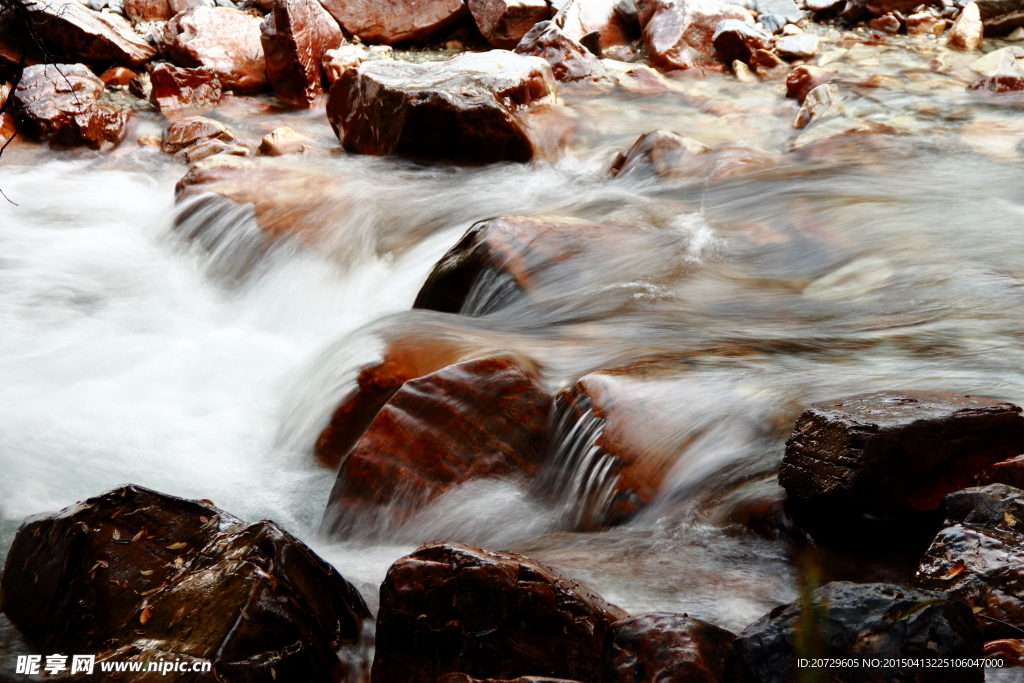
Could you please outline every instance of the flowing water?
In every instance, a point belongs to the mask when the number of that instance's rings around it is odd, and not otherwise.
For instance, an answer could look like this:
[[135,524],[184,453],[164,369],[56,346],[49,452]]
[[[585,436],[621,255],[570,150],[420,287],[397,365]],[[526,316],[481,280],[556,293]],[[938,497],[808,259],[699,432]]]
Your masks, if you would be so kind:
[[[578,116],[579,141],[555,163],[458,168],[326,153],[305,156],[302,165],[335,178],[343,193],[308,214],[314,244],[285,241],[258,255],[245,245],[252,218],[243,211],[221,214],[203,238],[189,243],[175,225],[173,186],[185,170],[156,149],[127,144],[110,155],[12,146],[0,167],[0,187],[15,204],[0,202],[0,556],[25,515],[59,508],[127,482],[183,497],[204,498],[245,519],[271,518],[310,544],[359,587],[372,607],[388,565],[426,540],[452,540],[524,552],[579,578],[628,611],[682,611],[736,630],[797,595],[797,571],[785,545],[735,524],[749,506],[779,498],[773,476],[795,416],[809,402],[886,388],[938,389],[1024,401],[1024,173],[1010,139],[1024,128],[1018,112],[966,99],[956,63],[937,76],[920,42],[908,41],[867,71],[886,75],[888,87],[845,85],[847,112],[899,134],[829,148],[824,154],[789,153],[795,104],[783,99],[779,81],[748,88],[723,75],[680,84],[686,92],[649,96],[563,94]],[[314,463],[312,445],[359,369],[395,338],[425,351],[448,344],[469,353],[511,353],[536,367],[549,390],[561,390],[589,371],[657,357],[671,370],[645,385],[641,398],[661,415],[658,428],[637,437],[679,456],[657,500],[626,526],[599,532],[572,532],[580,516],[607,498],[608,468],[594,442],[600,423],[562,416],[553,472],[560,498],[540,500],[510,482],[472,482],[457,489],[401,528],[345,544],[324,539],[316,532],[335,474]],[[624,246],[594,251],[587,263],[553,267],[530,297],[509,299],[506,282],[483,283],[474,294],[471,316],[409,309],[432,265],[474,221],[493,216],[551,214],[643,229]],[[653,128],[670,128],[716,147],[747,144],[778,154],[775,165],[720,179],[609,178],[606,171],[613,155]],[[282,123],[301,129],[329,150],[337,147],[321,113],[252,115],[241,105],[216,113],[237,130],[255,135]],[[848,65],[847,84],[866,77],[861,54]]]

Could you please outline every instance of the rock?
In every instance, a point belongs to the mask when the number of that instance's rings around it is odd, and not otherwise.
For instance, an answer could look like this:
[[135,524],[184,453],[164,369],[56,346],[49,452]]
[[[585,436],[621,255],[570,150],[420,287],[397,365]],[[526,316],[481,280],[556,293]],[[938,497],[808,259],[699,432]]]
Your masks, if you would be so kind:
[[232,132],[221,122],[200,116],[196,116],[177,120],[171,123],[165,131],[162,142],[162,149],[165,153],[175,155],[200,143],[212,140],[218,140],[224,142],[233,142],[235,138]]
[[844,0],[806,0],[805,5],[807,8],[813,12],[825,12],[836,8]]
[[323,5],[344,29],[366,43],[379,43],[390,44],[419,41],[442,31],[467,15],[468,10],[463,0],[436,0],[426,3],[415,0],[324,0]]
[[1003,461],[998,462],[992,465],[985,478],[985,483],[999,483],[1018,488],[1024,488],[1024,455],[1020,455]]
[[631,23],[623,19],[621,14],[615,10],[619,0],[568,0],[557,12],[552,20],[554,24],[560,28],[572,39],[583,42],[585,37],[595,32],[599,34],[598,43],[600,49],[630,43],[635,35],[631,30]]
[[776,608],[743,631],[733,643],[727,665],[727,679],[732,683],[780,683],[798,680],[797,657],[855,660],[855,667],[827,668],[818,679],[832,683],[864,683],[878,681],[899,681],[909,683],[983,683],[984,667],[963,667],[943,669],[913,666],[858,667],[862,659],[969,659],[982,657],[982,633],[966,604],[941,593],[885,584],[858,584],[834,581],[811,593],[809,609],[797,603]]
[[779,478],[792,500],[813,502],[816,508],[832,510],[846,506],[866,512],[928,511],[937,508],[946,494],[973,483],[976,477],[993,463],[1024,452],[1024,418],[1019,407],[1005,402],[944,392],[908,391],[886,391],[849,397],[834,402],[814,404],[801,415],[787,444]]
[[731,66],[734,75],[738,81],[751,84],[758,83],[761,81],[748,65],[739,60],[734,60]]
[[93,11],[74,0],[47,0],[26,3],[26,7],[33,28],[38,34],[55,43],[72,54],[90,62],[111,63],[137,67],[148,61],[156,55],[156,49],[135,32],[129,23],[118,15]]
[[382,586],[372,678],[375,683],[401,683],[436,680],[447,674],[458,672],[477,678],[513,679],[520,676],[539,676],[593,683],[598,681],[602,643],[611,624],[627,615],[585,587],[522,555],[480,549],[453,543],[430,543],[392,565]]
[[900,20],[892,13],[888,13],[882,16],[873,18],[868,21],[868,25],[871,29],[894,35],[899,33],[903,26]]
[[820,67],[808,65],[799,65],[791,69],[786,78],[787,97],[795,99],[802,105],[808,94],[817,87],[829,82],[837,76],[837,72],[827,70]]
[[775,53],[765,50],[757,50],[752,53],[748,63],[758,76],[765,81],[788,73],[789,68],[788,64]]
[[[8,554],[0,591],[3,612],[41,652],[106,653],[118,661],[160,657],[211,660],[214,680],[281,680],[337,681],[349,674],[350,663],[336,653],[342,649],[353,655],[369,612],[357,590],[306,546],[270,521],[247,524],[204,501],[183,500],[135,486],[125,486],[53,514],[30,517],[20,528]],[[145,674],[120,680],[153,680]]]
[[138,74],[125,67],[112,67],[101,74],[99,78],[106,86],[119,86],[123,87],[128,85]]
[[984,28],[977,2],[969,2],[963,9],[953,24],[947,37],[947,45],[951,48],[961,50],[979,50],[983,41]]
[[289,107],[308,108],[323,91],[323,78],[321,62],[326,52],[340,47],[345,41],[336,20],[315,0],[275,0],[273,11],[267,16],[262,25],[262,44],[266,62],[266,77],[278,98]]
[[551,399],[529,372],[511,361],[495,358],[480,358],[453,365],[406,383],[391,396],[342,463],[324,515],[323,529],[332,535],[349,537],[381,530],[408,520],[422,507],[466,481],[484,478],[510,478],[530,480],[539,472]]
[[50,142],[59,146],[73,146],[84,145],[96,149],[118,144],[123,140],[131,114],[126,108],[96,101],[104,89],[103,82],[83,64],[51,64],[26,67],[12,96],[14,108],[21,132],[34,139]]
[[530,125],[529,116],[555,99],[556,87],[551,67],[542,59],[517,55],[508,51],[495,50],[484,53],[463,53],[446,62],[426,64],[386,61],[365,62],[356,70],[349,70],[331,86],[326,115],[346,150],[355,153],[473,161],[527,161],[551,152],[549,145]]
[[799,59],[809,59],[816,56],[819,48],[819,40],[816,35],[808,33],[803,33],[795,35],[783,36],[776,41],[776,49],[781,55]]
[[777,15],[769,14],[762,14],[758,16],[758,22],[768,31],[773,34],[779,33],[787,25],[785,19]]
[[968,85],[967,90],[979,96],[998,95],[1005,93],[1024,90],[1024,74],[1003,73],[979,79]]
[[221,100],[222,94],[221,83],[217,75],[209,69],[204,67],[189,69],[180,68],[167,63],[161,63],[152,68],[150,72],[151,85],[150,100],[155,107],[164,113],[181,110],[204,109],[214,107]]
[[166,21],[172,18],[174,15],[168,0],[124,0],[124,9],[127,17],[134,22],[139,23],[154,21]]
[[795,24],[805,17],[805,13],[802,11],[794,0],[755,0],[755,9],[759,15],[772,15],[781,17],[786,22]]
[[813,88],[806,96],[804,104],[799,111],[793,127],[798,129],[803,128],[809,123],[843,115],[844,111],[838,90],[833,84],[827,83]]
[[266,84],[265,61],[260,32],[261,23],[259,19],[239,10],[221,7],[197,7],[178,14],[164,25],[163,38],[167,52],[178,64],[189,68],[204,67],[215,73],[226,90],[249,91],[257,90]]
[[[220,4],[215,0],[168,0],[173,14],[173,16],[197,7],[216,7]],[[266,9],[273,9],[271,6]],[[272,5],[272,0],[270,4]]]
[[552,22],[544,21],[531,28],[514,50],[518,54],[542,58],[550,64],[556,81],[570,81],[597,80],[605,76],[605,70],[600,60],[576,40],[574,40]]
[[8,110],[12,108],[6,106],[12,90],[11,83],[0,83],[0,147],[7,144],[17,133],[17,127],[14,115]]
[[[664,76],[655,70],[645,65],[637,65],[627,69],[617,71],[614,76],[618,84],[627,92],[634,95],[645,96],[677,91],[676,86]],[[607,66],[609,60],[601,60],[606,66],[606,71],[610,71]]]
[[908,34],[913,35],[933,34],[938,35],[945,31],[946,25],[944,19],[930,12],[919,12],[905,17],[905,22]]
[[984,27],[985,34],[992,36],[1003,35],[1020,26],[1024,26],[1024,4],[1019,0],[974,0]]
[[303,152],[307,144],[312,143],[311,139],[288,127],[280,127],[275,129],[263,138],[258,150],[261,155],[268,156],[279,156]]
[[482,35],[492,46],[502,49],[512,50],[534,25],[551,18],[551,10],[546,0],[467,0],[467,5]]
[[657,130],[640,136],[630,149],[619,153],[609,170],[610,175],[626,177],[632,175],[647,176],[654,175],[665,178],[681,175],[698,175],[706,166],[705,160],[696,158],[706,154],[710,150],[702,144],[690,138],[683,137],[669,131]]
[[712,41],[716,28],[721,21],[730,19],[753,24],[753,18],[748,11],[740,7],[715,0],[640,0],[637,4],[645,42],[651,64],[664,71],[695,68],[721,70],[723,65],[716,59],[716,51]]
[[973,611],[985,633],[985,640],[1016,637],[1024,625],[1024,491],[1003,484],[992,484],[988,486],[969,488],[952,493],[946,497],[946,525],[936,536],[920,564],[913,585],[919,588],[943,591],[967,604]]
[[991,52],[976,60],[970,65],[971,69],[985,76],[1004,75],[1024,75],[1024,48],[1013,46]]
[[336,49],[325,52],[322,61],[322,67],[327,77],[329,83],[334,84],[348,68],[355,69],[369,58],[367,50],[361,46],[353,45],[345,45]]
[[754,50],[771,50],[775,42],[774,36],[767,31],[757,25],[733,19],[728,19],[718,23],[712,38],[712,42],[717,52],[718,57],[722,62],[730,64],[737,60],[746,64]]
[[651,613],[616,622],[611,627],[605,641],[602,663],[601,683],[656,683],[660,682],[719,683],[723,681],[725,658],[731,644],[735,638],[733,634],[712,624],[679,614]]

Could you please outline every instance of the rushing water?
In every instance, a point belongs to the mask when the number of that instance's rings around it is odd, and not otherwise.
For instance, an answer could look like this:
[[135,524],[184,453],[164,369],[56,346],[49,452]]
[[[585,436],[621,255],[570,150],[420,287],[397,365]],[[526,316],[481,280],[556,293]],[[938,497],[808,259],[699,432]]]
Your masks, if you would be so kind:
[[[671,128],[713,146],[751,144],[778,153],[789,149],[795,105],[783,100],[778,82],[744,90],[726,76],[686,82],[686,95],[577,97],[579,143],[555,163],[453,169],[326,153],[305,158],[307,168],[331,175],[345,191],[306,217],[317,235],[311,246],[285,241],[264,255],[188,244],[174,228],[173,186],[184,170],[155,149],[127,145],[110,156],[12,147],[0,171],[0,186],[17,205],[0,202],[0,555],[25,515],[60,508],[128,481],[184,497],[204,498],[245,519],[271,518],[308,542],[360,588],[370,604],[389,564],[424,541],[444,539],[521,551],[584,580],[627,611],[683,611],[737,630],[796,594],[796,570],[785,546],[733,525],[749,505],[779,496],[772,478],[786,435],[802,405],[847,394],[893,388],[941,389],[1024,402],[1024,170],[994,135],[971,136],[971,126],[1023,131],[1017,114],[967,100],[951,66],[950,87],[920,95],[940,112],[906,103],[919,80],[904,62],[929,59],[914,42],[886,62],[891,88],[848,86],[847,109],[904,134],[880,145],[857,142],[822,156],[788,153],[773,167],[718,180],[609,179],[605,172],[613,154],[650,128]],[[458,347],[465,353],[513,353],[538,368],[548,389],[559,390],[589,371],[651,357],[664,358],[671,371],[648,384],[642,397],[663,416],[656,433],[644,434],[651,447],[680,453],[660,498],[630,525],[602,532],[570,532],[581,505],[600,505],[603,463],[592,447],[595,423],[561,424],[561,500],[540,501],[508,482],[470,482],[387,536],[347,543],[325,541],[316,532],[335,475],[314,463],[311,446],[362,364],[378,356],[385,341],[398,339],[415,348]],[[492,311],[501,281],[477,291],[476,317],[409,310],[431,266],[476,219],[519,214],[551,214],[644,228],[636,237],[551,270],[532,295]],[[283,122],[335,147],[319,113],[243,115],[225,107],[218,115],[252,136]],[[212,227],[218,235],[245,235],[247,216],[235,212]]]

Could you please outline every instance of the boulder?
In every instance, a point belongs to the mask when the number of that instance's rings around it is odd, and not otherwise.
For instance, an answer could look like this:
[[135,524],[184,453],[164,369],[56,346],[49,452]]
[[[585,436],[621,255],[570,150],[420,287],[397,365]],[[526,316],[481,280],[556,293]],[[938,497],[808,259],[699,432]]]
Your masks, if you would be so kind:
[[610,628],[603,648],[601,683],[722,683],[726,656],[735,635],[712,624],[679,614],[651,613],[616,622]]
[[151,85],[150,100],[155,107],[165,114],[174,111],[212,108],[219,102],[222,96],[221,82],[216,74],[208,68],[203,67],[188,69],[177,67],[167,63],[161,63],[150,69],[150,79]]
[[496,358],[480,358],[453,365],[406,383],[390,397],[342,463],[324,515],[323,528],[332,535],[349,537],[372,533],[407,520],[428,503],[466,481],[484,478],[533,478],[540,468],[551,399],[532,374],[512,361]]
[[605,76],[605,70],[600,60],[581,44],[572,38],[552,22],[544,21],[532,27],[525,35],[514,51],[518,54],[542,58],[550,64],[556,80],[563,82],[576,81],[590,81],[597,80]]
[[402,683],[437,680],[450,673],[464,673],[475,678],[514,679],[523,675],[598,683],[602,645],[610,625],[628,615],[585,587],[522,555],[486,550],[454,543],[430,543],[392,565],[381,588],[372,679],[376,683]]
[[204,67],[215,73],[226,90],[249,91],[257,90],[266,84],[266,70],[260,30],[261,20],[237,9],[221,7],[196,7],[177,14],[164,25],[163,39],[167,52],[176,63],[189,68]]
[[712,41],[720,61],[729,64],[736,60],[745,63],[749,62],[752,52],[759,50],[771,50],[776,42],[773,35],[758,25],[733,19],[728,19],[718,23],[713,34]]
[[615,10],[620,4],[619,0],[567,0],[560,8],[552,19],[555,25],[562,29],[572,39],[583,42],[585,37],[595,33],[599,34],[598,47],[602,49],[617,45],[629,44],[635,37],[633,24],[623,17],[624,12]]
[[550,65],[540,58],[525,57],[499,49],[483,53],[465,53],[443,63],[421,64],[392,61],[370,61],[347,71],[331,87],[327,110],[328,120],[348,152],[376,155],[396,154],[418,158],[484,162],[508,160],[524,162],[550,152],[550,144],[531,124],[529,117],[552,105],[557,90]]
[[512,50],[533,26],[551,17],[551,9],[546,0],[468,0],[467,5],[482,35],[493,47]]
[[425,3],[418,0],[324,0],[323,5],[344,29],[366,43],[379,43],[390,44],[420,41],[447,28],[468,14],[464,0],[434,0]]
[[137,23],[141,23],[153,21],[167,21],[175,15],[168,0],[124,0],[124,8],[126,16],[133,21]]
[[74,146],[83,145],[96,149],[120,143],[126,134],[131,112],[125,108],[97,101],[104,88],[103,82],[83,64],[48,64],[26,67],[12,96],[20,131],[34,139],[50,142],[59,146]]
[[[213,670],[209,680],[301,680],[331,682],[347,677],[351,664],[337,653],[347,649],[352,655],[370,612],[356,589],[302,543],[268,520],[249,525],[204,501],[184,500],[129,484],[54,514],[30,517],[18,531],[8,555],[0,587],[0,608],[39,651],[90,654],[120,661],[156,658],[209,659]],[[144,673],[119,680],[153,680]]]
[[695,68],[720,71],[725,68],[718,59],[713,40],[714,33],[720,22],[730,19],[753,24],[753,18],[749,11],[741,7],[716,0],[639,0],[637,4],[645,42],[651,64],[664,71]]
[[778,478],[793,501],[805,501],[820,509],[850,509],[863,512],[886,513],[935,510],[946,494],[974,483],[976,477],[994,463],[1024,452],[1024,418],[1019,407],[1003,401],[944,392],[914,391],[885,391],[811,405],[799,418],[788,442]]
[[[778,607],[744,630],[734,641],[728,658],[726,679],[732,683],[788,683],[798,680],[797,658],[826,658],[852,661],[853,665],[819,669],[817,680],[830,683],[873,683],[877,681],[899,681],[903,683],[983,683],[984,667],[933,668],[918,665],[912,660],[973,659],[982,657],[982,633],[969,608],[963,603],[942,593],[884,584],[860,584],[832,582],[812,592],[807,606],[796,603]],[[907,659],[906,666],[860,666],[862,659]]]
[[960,14],[954,22],[947,37],[947,45],[954,49],[967,51],[980,49],[984,34],[984,28],[978,4],[970,1],[962,10]]
[[75,0],[41,0],[25,4],[33,27],[38,35],[54,42],[69,53],[90,62],[113,63],[138,67],[156,56],[156,49],[133,30],[131,24],[118,15],[94,11]]
[[323,91],[323,76],[321,63],[326,52],[341,46],[345,41],[337,22],[316,0],[275,0],[273,10],[265,19],[262,25],[262,44],[266,62],[266,77],[278,98],[286,105],[298,108],[308,108]]

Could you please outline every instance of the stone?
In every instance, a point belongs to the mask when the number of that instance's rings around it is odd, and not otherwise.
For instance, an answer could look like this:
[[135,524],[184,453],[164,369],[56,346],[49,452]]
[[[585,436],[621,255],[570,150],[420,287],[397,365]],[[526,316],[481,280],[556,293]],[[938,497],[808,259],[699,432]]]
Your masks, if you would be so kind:
[[905,23],[908,35],[925,35],[929,34],[936,35],[940,34],[945,31],[946,25],[944,19],[930,12],[919,12],[905,17]]
[[725,658],[736,635],[714,625],[685,615],[665,613],[651,613],[616,622],[611,626],[605,642],[602,660],[601,683],[722,683],[724,674]]
[[747,64],[739,60],[734,60],[731,66],[734,75],[739,82],[751,84],[758,83],[761,81],[758,77],[750,68]]
[[725,63],[731,63],[737,60],[744,63],[748,61],[753,51],[758,50],[770,50],[774,47],[775,39],[773,35],[756,24],[732,19],[728,19],[718,23],[711,41],[717,51],[718,59]]
[[874,30],[894,35],[899,33],[903,26],[900,20],[892,13],[888,13],[882,16],[873,18],[868,21],[868,26]]
[[141,23],[155,21],[166,21],[172,18],[176,14],[172,10],[168,0],[124,0],[124,9],[127,17],[134,22]]
[[100,80],[107,86],[116,86],[125,87],[138,75],[128,68],[115,66],[108,69],[100,75]]
[[0,148],[7,144],[17,133],[17,126],[14,114],[9,110],[13,107],[6,106],[12,90],[12,85],[9,83],[0,83]]
[[793,127],[800,129],[811,123],[829,118],[842,116],[844,112],[838,89],[830,82],[813,88],[806,96],[804,104],[799,111]]
[[787,56],[797,59],[811,59],[817,55],[819,47],[819,39],[816,35],[808,33],[802,33],[796,35],[782,36],[776,42],[775,46],[780,55]]
[[711,70],[722,70],[723,66],[716,56],[717,52],[712,41],[716,28],[721,21],[730,19],[753,24],[753,17],[746,9],[716,0],[640,0],[637,4],[650,64],[663,71],[697,68]]
[[1003,401],[944,392],[910,391],[882,391],[811,405],[798,419],[788,443],[778,479],[793,501],[811,501],[816,508],[834,510],[845,507],[865,512],[888,513],[936,510],[946,494],[974,483],[976,477],[994,463],[1024,452],[1024,418],[1019,407]]
[[323,91],[322,60],[326,52],[340,47],[345,41],[337,22],[316,0],[275,0],[273,11],[264,19],[261,38],[266,64],[266,77],[276,96],[286,105],[297,108],[309,108]]
[[323,5],[344,29],[367,44],[378,43],[390,44],[419,41],[438,33],[458,22],[469,13],[463,0],[433,0],[427,3],[416,0],[324,0]]
[[266,156],[281,156],[287,154],[301,153],[313,140],[288,127],[279,127],[264,136],[258,149],[260,154]]
[[163,38],[167,53],[180,65],[189,68],[204,67],[216,74],[224,89],[246,92],[260,89],[267,83],[265,61],[260,32],[261,20],[239,10],[221,7],[197,7],[182,12],[166,23],[163,30]]
[[213,108],[222,98],[221,83],[216,73],[205,67],[188,69],[177,67],[168,63],[161,63],[150,69],[150,101],[159,110],[164,113],[182,110],[195,110]]
[[478,358],[453,365],[403,384],[386,402],[347,456],[342,459],[335,485],[329,497],[322,529],[337,538],[373,534],[411,519],[415,513],[445,493],[470,480],[508,478],[530,481],[539,472],[551,399],[531,373],[514,362],[498,358]]
[[843,0],[806,0],[805,5],[807,8],[813,12],[826,12],[835,8],[843,2]]
[[1024,488],[1024,454],[993,464],[989,470],[984,480],[985,483],[999,483],[1018,488]]
[[125,136],[131,112],[125,108],[97,101],[104,88],[104,83],[83,64],[50,64],[26,67],[12,96],[14,111],[19,123],[19,130],[31,138],[60,146],[74,146],[83,145],[97,149],[119,144]]
[[338,48],[325,52],[322,61],[322,67],[327,77],[328,82],[332,84],[342,77],[345,71],[349,69],[356,69],[361,64],[369,59],[369,52],[361,46],[353,45],[344,45]]
[[[368,610],[357,590],[306,546],[270,521],[248,524],[213,506],[209,501],[184,500],[129,484],[52,514],[29,517],[19,529],[10,550],[0,585],[3,612],[40,651],[99,655],[100,660],[141,661],[151,658],[210,660],[213,680],[300,680],[333,682],[349,676]],[[145,674],[121,680],[153,680]]]
[[781,17],[786,22],[794,24],[805,18],[805,14],[793,0],[755,0],[755,9],[759,15],[772,15]]
[[56,43],[70,54],[89,62],[111,63],[135,67],[140,66],[156,56],[156,49],[135,32],[130,23],[118,15],[93,11],[75,0],[47,0],[26,3],[26,7],[33,29],[41,36]]
[[[885,584],[859,584],[832,581],[809,595],[809,605],[794,604],[777,607],[738,635],[728,656],[726,680],[732,683],[787,683],[798,680],[797,657],[857,661],[855,666],[838,666],[823,670],[819,680],[830,683],[865,683],[877,681],[899,681],[909,683],[983,683],[984,667],[961,667],[942,669],[914,666],[914,660],[971,659],[982,657],[982,632],[967,605],[943,593]],[[859,667],[862,659],[909,659],[908,666]]]
[[1003,73],[981,78],[968,85],[967,90],[979,96],[999,95],[1024,90],[1024,73]]
[[[645,65],[638,65],[625,69],[617,70],[614,76],[619,86],[626,92],[634,95],[645,96],[677,91],[676,86],[667,78],[657,71]],[[606,65],[606,71],[610,71],[607,65],[610,60],[602,60]]]
[[1007,75],[1024,75],[1024,48],[1012,46],[993,51],[971,63],[971,69],[984,76]]
[[962,10],[960,14],[954,22],[947,36],[946,44],[951,48],[959,50],[971,51],[980,49],[983,41],[984,27],[977,2],[969,2]]
[[225,142],[233,142],[235,138],[232,132],[221,122],[204,117],[195,116],[177,120],[171,123],[164,132],[162,143],[162,149],[165,153],[174,155],[201,142],[212,140],[219,140]]
[[529,118],[544,105],[552,105],[557,89],[550,65],[543,60],[497,49],[484,53],[463,53],[446,62],[426,64],[386,61],[367,61],[354,70],[348,70],[331,86],[326,116],[347,152],[376,155],[398,155],[425,159],[485,162],[506,160],[524,162],[553,152],[546,140],[532,127]]
[[698,175],[706,166],[705,160],[700,157],[709,151],[706,146],[690,138],[683,137],[669,131],[657,130],[640,136],[630,149],[619,153],[609,170],[611,176],[649,176],[654,175],[664,178],[682,175]]
[[[170,6],[173,14],[175,15],[197,7],[216,7],[220,4],[214,0],[169,0]],[[270,6],[268,9],[272,9]]]
[[809,65],[799,65],[791,69],[786,78],[786,97],[798,100],[798,104],[803,104],[808,94],[814,89],[829,82],[837,76],[837,72],[827,70],[823,68]]
[[467,0],[468,7],[481,33],[489,44],[497,48],[512,50],[535,24],[550,19],[552,11],[546,0]]
[[758,76],[763,80],[767,80],[787,74],[789,70],[788,64],[773,52],[765,50],[754,50],[748,63]]
[[776,34],[782,31],[787,24],[784,18],[780,16],[772,14],[762,14],[758,16],[758,22],[768,31],[773,34]]
[[1024,4],[1019,0],[973,0],[977,7],[986,35],[996,36],[1005,34],[1020,26],[1024,26]]
[[629,44],[635,36],[632,23],[623,19],[622,14],[616,11],[618,0],[570,0],[559,8],[552,21],[572,39],[583,42],[586,36],[598,33],[598,49],[605,49],[613,46]]
[[411,681],[434,681],[449,673],[464,673],[475,678],[514,679],[524,675],[598,683],[602,643],[611,624],[627,615],[585,587],[522,555],[481,549],[454,543],[429,543],[391,566],[382,586],[372,677],[373,683],[407,683]]
[[577,41],[572,38],[552,22],[544,21],[532,27],[515,49],[517,54],[542,58],[550,64],[555,79],[562,82],[598,80],[606,76],[604,67],[599,59]]

